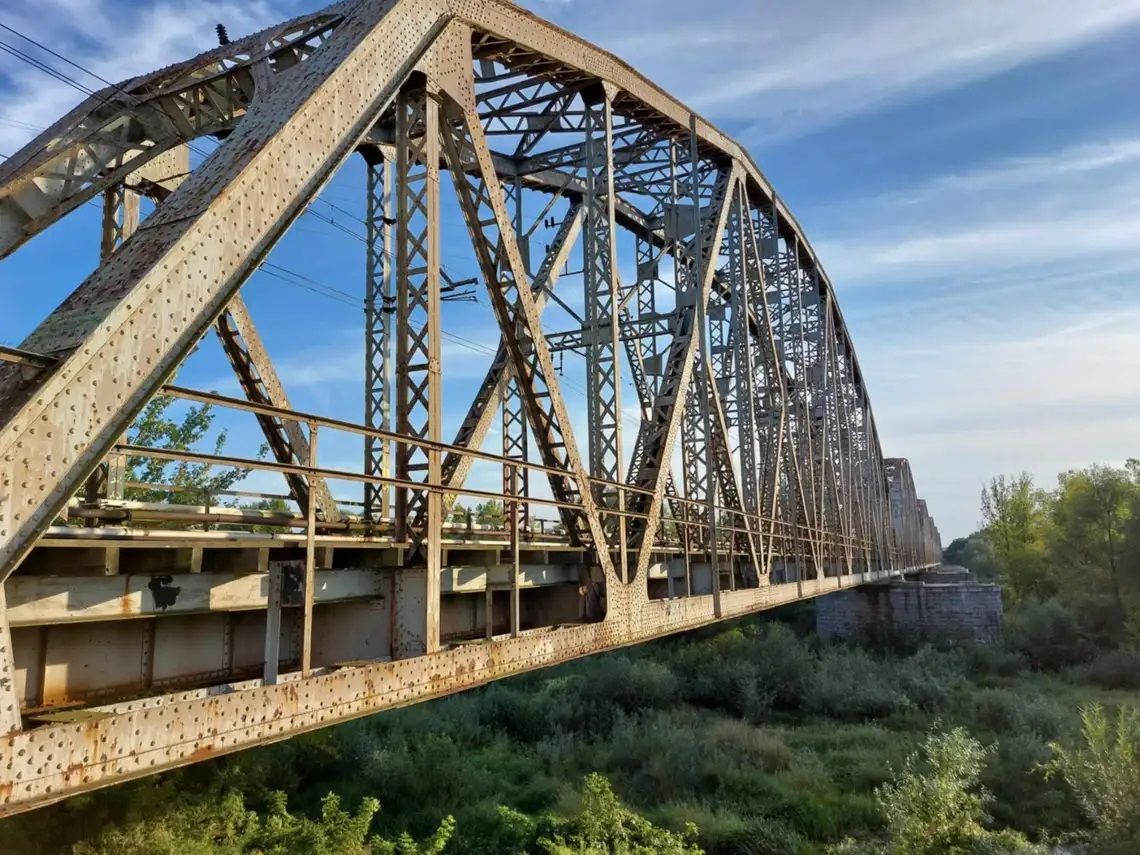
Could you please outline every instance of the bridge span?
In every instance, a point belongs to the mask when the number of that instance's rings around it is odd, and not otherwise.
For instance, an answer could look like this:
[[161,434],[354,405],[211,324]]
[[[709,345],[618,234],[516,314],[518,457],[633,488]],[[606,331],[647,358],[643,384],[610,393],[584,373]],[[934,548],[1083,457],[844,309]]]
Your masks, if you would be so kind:
[[[236,40],[187,61],[99,90],[0,166],[0,258],[88,203],[102,205],[101,262],[17,347],[0,348],[0,814],[578,657],[938,564],[941,542],[904,458],[883,458],[864,378],[829,279],[791,214],[744,149],[616,58],[503,0],[352,0]],[[290,378],[265,343],[284,339],[257,325],[240,289],[253,273],[284,270],[266,257],[301,217],[322,218],[363,242],[350,300],[359,314],[359,417],[296,409],[287,396]],[[174,408],[207,405],[264,442],[267,453],[161,442],[132,423],[155,397]],[[210,348],[232,369],[238,394],[223,395],[186,385],[194,361]],[[475,381],[451,381],[475,359],[443,347],[478,329],[495,331]],[[351,212],[320,196],[335,174],[358,173],[361,201]],[[249,469],[263,486],[202,487],[202,467]],[[315,322],[302,310],[286,311],[287,339],[306,340]],[[457,252],[468,260],[469,278],[447,271]],[[292,283],[344,294],[294,272]],[[479,522],[456,508],[485,503]],[[565,391],[581,392],[585,406],[570,406]]]

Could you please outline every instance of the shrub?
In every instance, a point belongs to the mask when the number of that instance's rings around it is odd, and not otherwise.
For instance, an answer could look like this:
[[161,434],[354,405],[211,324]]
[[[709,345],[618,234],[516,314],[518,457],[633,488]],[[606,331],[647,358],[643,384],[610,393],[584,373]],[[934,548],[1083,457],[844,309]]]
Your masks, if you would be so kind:
[[1005,645],[984,645],[971,647],[966,650],[966,666],[971,674],[978,674],[995,677],[1012,677],[1028,668],[1028,660],[1024,654]]
[[708,651],[699,646],[694,646],[677,659],[683,697],[689,703],[710,709],[720,710],[735,716],[762,721],[770,707],[770,696],[761,691],[757,668],[753,663],[742,657],[729,656],[719,660],[710,656]]
[[726,754],[736,762],[747,767],[761,769],[766,772],[775,772],[788,769],[795,759],[795,752],[774,732],[761,729],[740,721],[722,719],[714,724],[708,734],[712,750],[708,753],[716,755]]
[[809,711],[842,720],[858,720],[884,717],[907,708],[910,704],[908,698],[894,687],[882,664],[863,650],[837,647],[825,651],[817,666],[805,698],[805,706]]
[[991,759],[982,775],[981,782],[996,796],[988,809],[996,825],[1015,828],[1034,838],[1038,838],[1081,826],[1081,815],[1063,782],[1046,780],[1040,771],[1051,755],[1047,742],[1033,733],[1014,733],[1002,736]]
[[1025,600],[1007,614],[1005,632],[1006,643],[1010,649],[1022,653],[1033,667],[1053,671],[1088,660],[1093,655],[1095,648],[1083,635],[1076,614],[1057,598],[1046,601]]
[[1084,745],[1072,748],[1053,742],[1050,747],[1054,755],[1045,768],[1046,776],[1060,775],[1074,792],[1083,811],[1092,823],[1091,841],[1096,851],[1110,855],[1140,852],[1140,708],[1122,707],[1111,724],[1100,704],[1094,704],[1081,710]]
[[966,684],[963,674],[963,655],[954,651],[940,651],[928,646],[923,646],[912,655],[897,662],[893,670],[896,684],[903,694],[918,708],[930,712],[940,711],[946,707],[954,694]]
[[544,832],[537,841],[538,851],[556,855],[700,855],[702,851],[695,843],[697,828],[690,824],[679,834],[653,825],[650,821],[627,808],[616,795],[607,779],[595,773],[585,777],[580,808],[573,816],[565,820],[546,818]]
[[989,732],[996,734],[1019,732],[1031,732],[1046,738],[1053,738],[1063,729],[1066,719],[1065,711],[1055,702],[1042,694],[1021,692],[1000,688],[985,688],[973,693],[971,700],[971,718],[976,725]]
[[611,706],[627,712],[633,712],[651,708],[663,709],[678,698],[678,681],[668,666],[647,657],[631,658],[625,655],[600,657],[587,668],[578,683],[583,699],[593,702],[591,706]]
[[1090,682],[1107,689],[1140,689],[1140,648],[1120,648],[1101,654],[1082,670],[1082,676]]
[[889,851],[901,855],[938,855],[979,851],[1002,852],[1021,852],[1026,846],[1024,839],[1012,832],[993,833],[984,827],[985,806],[991,797],[977,782],[992,749],[986,749],[960,727],[948,732],[929,734],[920,751],[910,756],[895,781],[878,789],[876,795],[887,821],[889,836]]
[[807,840],[799,833],[780,820],[768,818],[758,818],[749,823],[747,829],[748,839],[734,851],[744,855],[785,855],[802,851],[810,851]]
[[811,675],[816,665],[815,658],[802,640],[798,637],[783,623],[771,622],[766,624],[750,652],[760,686],[771,699],[773,705],[782,709],[798,709],[802,707],[805,695],[811,683]]

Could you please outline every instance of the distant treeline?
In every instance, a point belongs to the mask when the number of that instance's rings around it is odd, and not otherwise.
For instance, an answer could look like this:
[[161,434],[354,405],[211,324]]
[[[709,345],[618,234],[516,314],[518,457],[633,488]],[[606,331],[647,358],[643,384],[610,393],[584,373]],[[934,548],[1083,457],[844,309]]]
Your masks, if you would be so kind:
[[956,539],[945,549],[945,562],[969,567],[984,579],[1001,581],[1006,601],[1016,618],[1031,619],[1052,637],[1040,647],[1041,667],[1062,666],[1092,659],[1098,651],[1136,643],[1140,638],[1140,460],[1132,459],[1122,468],[1098,465],[1061,474],[1054,489],[1038,488],[1028,474],[995,477],[981,492],[982,528],[968,537]]

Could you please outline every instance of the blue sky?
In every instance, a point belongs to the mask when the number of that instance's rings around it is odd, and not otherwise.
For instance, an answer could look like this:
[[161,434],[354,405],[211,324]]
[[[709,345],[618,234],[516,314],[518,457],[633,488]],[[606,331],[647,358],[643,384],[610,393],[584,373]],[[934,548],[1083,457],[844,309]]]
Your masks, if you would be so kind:
[[[918,484],[947,541],[976,527],[979,487],[992,474],[1026,469],[1047,485],[1064,468],[1140,455],[1140,99],[1140,1],[1083,0],[1078,15],[1072,2],[927,0],[679,3],[674,0],[534,0],[524,5],[618,54],[745,144],[802,223],[834,281],[868,381],[885,452],[911,458]],[[360,410],[360,311],[327,289],[360,294],[363,246],[316,216],[301,218],[272,260],[327,287],[322,297],[259,272],[244,291],[297,406],[356,417]],[[297,3],[46,1],[0,11],[0,18],[112,80],[169,64],[213,45],[213,24],[224,21],[233,37],[313,7]],[[0,264],[0,341],[16,344],[97,263],[98,212],[85,206]],[[77,102],[80,94],[5,55],[0,60],[0,153],[9,154]],[[498,338],[483,298],[481,305],[449,305],[444,327],[466,341],[445,340],[445,436],[449,436]],[[353,161],[330,185],[317,211],[360,234],[361,166]],[[212,340],[186,361],[181,382],[234,392]],[[347,439],[323,447],[329,464],[355,468],[360,451]],[[468,275],[471,254],[460,242],[447,244],[443,262],[456,277]],[[584,409],[572,366],[567,368],[565,393],[576,414]],[[256,439],[255,426],[232,422],[234,451]],[[491,484],[498,476],[488,470],[473,482]]]

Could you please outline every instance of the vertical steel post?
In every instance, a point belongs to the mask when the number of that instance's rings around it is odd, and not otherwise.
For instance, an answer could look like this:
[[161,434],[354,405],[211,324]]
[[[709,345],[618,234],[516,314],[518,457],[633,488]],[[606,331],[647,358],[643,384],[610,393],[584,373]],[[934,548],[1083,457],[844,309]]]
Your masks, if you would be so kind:
[[[518,637],[520,630],[520,533],[518,526],[511,526],[510,531],[511,566],[510,577],[510,631],[512,637]],[[511,513],[513,519],[518,513],[518,504],[517,491],[513,489],[511,495]],[[517,487],[517,468],[512,465],[511,476],[513,486]]]
[[[701,297],[701,284],[704,278],[702,237],[703,233],[700,220],[701,202],[699,174],[700,158],[695,114],[690,114],[689,129],[690,187],[696,225],[693,264],[696,299],[696,322],[698,329],[699,343],[697,356],[700,370],[694,372],[700,417],[706,441],[713,435],[709,402],[713,379],[710,356],[709,327],[705,302]],[[721,588],[719,575],[716,510],[716,482],[712,470],[712,454],[706,451],[703,477],[706,485],[706,508],[710,549],[710,562],[713,582],[714,612],[717,617],[722,615]],[[711,256],[714,246],[710,251],[709,264],[715,264],[715,259]]]
[[267,584],[267,600],[263,682],[267,685],[275,685],[278,680],[282,618],[283,577],[284,571],[281,562],[271,562],[268,567]]
[[[506,384],[502,398],[502,452],[504,457],[525,462],[528,457],[528,435],[524,405],[513,370],[508,367]],[[524,468],[520,473],[513,464],[503,463],[503,492],[505,496],[518,496],[525,497],[529,495],[529,470]],[[508,516],[505,512],[505,523],[509,528],[529,530],[529,504],[525,502],[510,502],[514,510]],[[523,206],[521,181],[516,180],[512,189],[514,208],[513,224],[516,238],[521,250],[523,244],[522,213]],[[524,253],[524,264],[528,258]]]
[[585,178],[583,244],[583,279],[588,335],[586,353],[589,470],[592,477],[610,482],[606,485],[595,485],[594,491],[599,507],[618,511],[605,520],[605,528],[611,544],[619,547],[619,576],[624,580],[628,571],[622,525],[623,494],[617,487],[624,475],[622,440],[619,307],[620,298],[616,264],[616,236],[611,94],[604,84],[583,94],[585,106]]
[[[365,425],[383,431],[391,430],[391,377],[390,350],[393,303],[390,256],[391,240],[390,191],[391,165],[385,161],[377,148],[364,149],[366,162],[365,381]],[[391,477],[391,443],[387,440],[369,436],[365,438],[365,475]],[[366,483],[364,489],[364,514],[366,519],[387,519],[391,513],[391,489],[387,484]]]
[[438,444],[442,442],[440,315],[440,142],[439,93],[429,79],[427,89],[401,91],[396,104],[397,175],[396,296],[396,425],[398,433],[409,440],[397,443],[396,475],[406,486],[396,488],[395,518],[397,539],[408,542],[404,565],[397,577],[393,651],[399,657],[435,652],[439,647],[439,624],[442,520],[442,467]]

